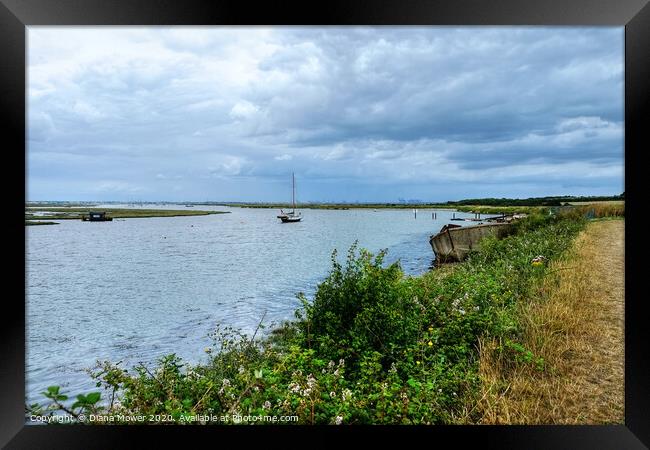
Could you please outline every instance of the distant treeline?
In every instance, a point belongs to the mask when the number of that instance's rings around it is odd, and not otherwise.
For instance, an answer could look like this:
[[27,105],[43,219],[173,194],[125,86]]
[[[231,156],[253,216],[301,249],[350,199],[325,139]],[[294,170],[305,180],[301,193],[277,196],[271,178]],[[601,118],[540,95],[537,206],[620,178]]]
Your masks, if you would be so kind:
[[617,196],[569,196],[541,197],[521,199],[495,198],[468,199],[457,201],[449,201],[445,204],[452,205],[473,205],[496,206],[561,206],[566,203],[583,202],[610,201],[619,201],[624,200],[624,193]]

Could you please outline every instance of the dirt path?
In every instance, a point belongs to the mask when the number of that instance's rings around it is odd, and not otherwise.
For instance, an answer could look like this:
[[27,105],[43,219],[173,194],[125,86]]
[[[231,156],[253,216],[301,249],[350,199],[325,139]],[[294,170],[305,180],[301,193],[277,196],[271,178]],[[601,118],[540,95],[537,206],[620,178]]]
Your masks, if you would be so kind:
[[513,366],[500,358],[496,342],[482,342],[480,370],[484,394],[478,404],[483,415],[479,423],[517,424],[623,424],[624,418],[624,220],[591,221],[576,240],[573,249],[564,259],[550,263],[549,274],[540,287],[538,294],[522,307],[521,315],[524,325],[522,344],[545,361],[545,370],[541,372],[526,366]]
[[[624,256],[624,220],[609,220],[591,223],[577,242],[578,263],[586,270],[590,282],[587,288],[588,296],[584,298],[584,307],[591,311],[592,326],[586,326],[583,335],[585,353],[574,355],[575,389],[581,391],[586,402],[573,405],[567,412],[574,411],[574,418],[584,423],[624,423],[624,275],[625,271]],[[565,417],[564,421],[571,422],[573,417]]]

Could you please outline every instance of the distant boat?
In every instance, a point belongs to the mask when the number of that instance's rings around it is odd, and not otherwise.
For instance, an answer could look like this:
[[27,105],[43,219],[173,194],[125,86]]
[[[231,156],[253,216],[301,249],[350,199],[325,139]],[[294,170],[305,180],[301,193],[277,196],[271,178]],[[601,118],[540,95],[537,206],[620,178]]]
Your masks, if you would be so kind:
[[112,221],[113,219],[112,217],[106,216],[106,212],[95,212],[91,211],[86,215],[82,215],[82,221]]
[[301,212],[296,212],[295,207],[295,178],[292,172],[292,210],[285,213],[281,208],[280,214],[277,218],[281,219],[282,223],[290,223],[297,222],[301,221]]

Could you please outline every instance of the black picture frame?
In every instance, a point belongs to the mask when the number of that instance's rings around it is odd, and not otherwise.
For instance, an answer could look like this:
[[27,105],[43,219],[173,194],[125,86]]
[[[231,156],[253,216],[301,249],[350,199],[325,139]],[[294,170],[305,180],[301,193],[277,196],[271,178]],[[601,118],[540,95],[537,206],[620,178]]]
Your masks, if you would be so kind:
[[[117,448],[139,446],[136,441],[143,438],[149,443],[153,436],[169,439],[204,438],[220,446],[224,436],[237,438],[241,444],[253,437],[268,445],[312,445],[308,441],[337,445],[352,432],[366,432],[374,440],[384,441],[396,432],[400,435],[417,433],[427,447],[438,446],[442,439],[457,445],[471,443],[486,448],[604,448],[621,449],[646,448],[650,443],[649,383],[650,379],[648,337],[643,311],[645,299],[636,267],[642,267],[646,241],[642,236],[642,155],[650,146],[644,121],[650,116],[650,6],[647,0],[447,0],[374,0],[332,0],[316,3],[291,1],[277,2],[251,2],[247,0],[131,0],[0,0],[0,99],[5,153],[9,159],[5,169],[15,177],[2,177],[6,193],[12,192],[8,225],[12,246],[5,273],[16,294],[4,296],[5,312],[1,326],[0,400],[0,444],[10,448]],[[24,426],[25,333],[24,284],[25,268],[23,211],[25,202],[25,99],[26,27],[32,25],[335,25],[604,25],[625,27],[625,178],[626,212],[625,253],[626,274],[625,331],[625,425],[597,426],[473,426],[407,427],[236,427],[38,426]],[[5,311],[10,303],[18,308],[11,314]],[[421,445],[410,438],[401,445]]]

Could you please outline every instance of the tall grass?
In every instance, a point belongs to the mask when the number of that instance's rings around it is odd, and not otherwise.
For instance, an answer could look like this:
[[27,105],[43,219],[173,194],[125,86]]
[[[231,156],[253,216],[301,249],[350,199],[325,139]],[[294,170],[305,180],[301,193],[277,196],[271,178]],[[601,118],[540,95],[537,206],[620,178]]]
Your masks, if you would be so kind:
[[575,248],[561,259],[551,262],[548,274],[525,301],[518,304],[516,315],[520,330],[519,339],[520,346],[530,352],[530,358],[540,364],[530,364],[511,358],[511,350],[502,337],[485,336],[480,339],[480,368],[481,390],[477,407],[480,412],[479,423],[496,424],[593,424],[624,423],[623,374],[623,221],[593,223],[580,237]]
[[616,217],[625,217],[625,206],[624,202],[599,202],[591,204],[578,206],[577,209],[583,214],[593,218]]

